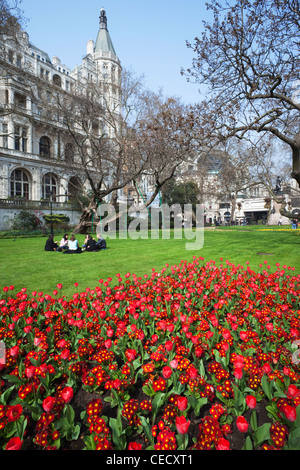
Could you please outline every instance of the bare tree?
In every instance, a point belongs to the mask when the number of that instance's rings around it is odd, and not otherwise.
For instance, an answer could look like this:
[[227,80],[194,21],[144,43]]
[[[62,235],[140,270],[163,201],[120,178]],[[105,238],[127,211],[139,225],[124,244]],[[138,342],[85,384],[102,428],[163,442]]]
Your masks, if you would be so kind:
[[167,182],[171,180],[180,170],[183,163],[188,161],[194,151],[193,144],[193,135],[194,121],[191,117],[189,108],[181,103],[179,99],[175,98],[170,98],[162,99],[160,95],[153,98],[146,118],[140,127],[138,136],[140,148],[146,157],[146,165],[142,175],[152,180],[153,191],[151,195],[145,202],[146,207],[151,204]]
[[137,183],[146,178],[152,188],[152,195],[142,195],[145,206],[150,205],[166,181],[171,178],[190,150],[191,132],[193,124],[187,110],[178,100],[156,95],[145,88],[142,77],[137,77],[131,72],[123,70],[121,94],[104,93],[103,84],[99,81],[79,82],[73,85],[72,93],[65,93],[60,89],[56,91],[50,86],[51,98],[45,105],[48,119],[53,121],[53,125],[61,122],[63,138],[71,142],[74,150],[73,173],[80,172],[84,175],[86,182],[85,198],[80,198],[82,214],[75,232],[82,233],[87,231],[91,223],[91,214],[96,212],[99,205],[103,202],[117,203],[119,190],[133,184],[137,187]]
[[195,57],[191,68],[185,72],[189,78],[207,86],[211,98],[194,107],[202,134],[206,133],[206,126],[214,131],[208,137],[222,140],[234,136],[241,138],[248,136],[254,138],[255,134],[269,133],[278,138],[290,148],[293,162],[292,177],[300,184],[300,140],[299,121],[300,101],[297,96],[297,86],[299,82],[300,65],[299,56],[300,21],[299,0],[228,0],[221,2],[210,0],[207,5],[215,17],[211,23],[204,23],[204,31],[201,38],[195,38],[194,44],[187,44],[195,51]]

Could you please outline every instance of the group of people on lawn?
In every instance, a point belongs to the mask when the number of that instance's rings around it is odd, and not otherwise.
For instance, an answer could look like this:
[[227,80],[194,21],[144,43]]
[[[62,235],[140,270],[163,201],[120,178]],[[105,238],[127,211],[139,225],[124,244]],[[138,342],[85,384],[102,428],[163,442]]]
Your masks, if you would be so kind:
[[50,235],[47,240],[45,246],[45,251],[52,251],[61,252],[66,254],[77,253],[82,253],[83,251],[92,252],[97,252],[101,250],[106,248],[106,243],[104,239],[97,235],[97,241],[90,235],[86,235],[84,242],[84,244],[80,247],[77,240],[74,235],[71,235],[70,240],[68,234],[65,234],[60,242],[54,241],[53,236],[54,235]]

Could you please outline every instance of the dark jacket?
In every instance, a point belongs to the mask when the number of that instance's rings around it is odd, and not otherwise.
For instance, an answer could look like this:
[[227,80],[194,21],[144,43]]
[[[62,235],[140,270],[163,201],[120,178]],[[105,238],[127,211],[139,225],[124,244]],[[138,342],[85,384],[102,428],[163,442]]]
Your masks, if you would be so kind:
[[58,245],[54,242],[52,237],[49,237],[46,242],[45,247],[45,251],[53,251],[58,248]]

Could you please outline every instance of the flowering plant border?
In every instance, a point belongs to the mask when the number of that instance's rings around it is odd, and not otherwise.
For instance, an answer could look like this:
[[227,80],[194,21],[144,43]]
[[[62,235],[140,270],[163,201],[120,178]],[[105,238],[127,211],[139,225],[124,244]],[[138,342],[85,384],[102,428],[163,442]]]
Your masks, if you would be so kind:
[[[4,287],[0,305],[0,338],[2,349],[0,364],[1,383],[0,408],[0,447],[7,450],[28,449],[65,449],[80,442],[84,450],[226,450],[238,448],[250,450],[299,449],[300,423],[300,376],[299,371],[300,313],[299,292],[300,276],[294,274],[293,268],[277,266],[277,270],[271,273],[266,261],[259,271],[220,260],[221,264],[195,257],[192,262],[183,261],[177,266],[165,266],[161,272],[152,271],[150,276],[138,277],[127,272],[123,279],[119,273],[114,284],[110,278],[67,299],[63,294],[63,285],[59,283],[52,295],[41,292],[28,293],[25,287],[13,295],[13,286]],[[85,407],[79,410],[76,398],[81,393],[86,399]]]

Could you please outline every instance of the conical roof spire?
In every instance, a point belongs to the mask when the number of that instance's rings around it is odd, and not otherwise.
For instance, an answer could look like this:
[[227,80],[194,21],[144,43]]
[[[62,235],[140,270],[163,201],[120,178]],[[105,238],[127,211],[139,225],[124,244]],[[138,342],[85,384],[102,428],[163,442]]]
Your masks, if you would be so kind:
[[117,57],[116,53],[107,28],[107,17],[104,8],[102,8],[100,12],[100,26],[97,38],[95,44],[94,53],[100,52],[111,53],[113,57]]
[[102,8],[100,12],[100,29],[104,29],[107,30],[107,18],[106,13],[103,7]]

